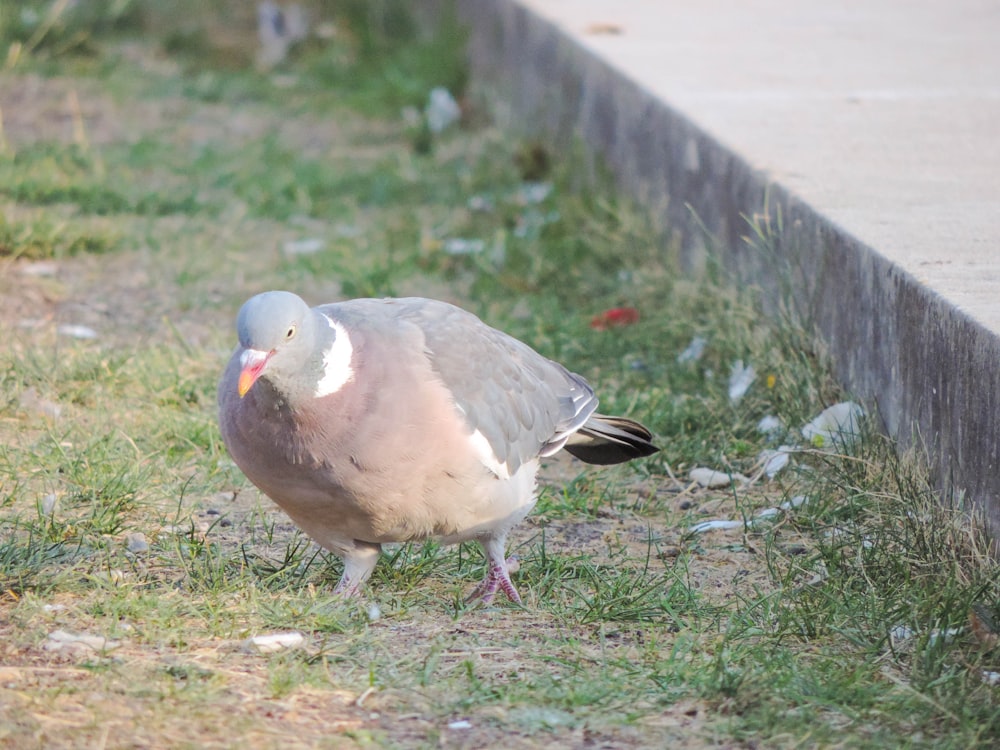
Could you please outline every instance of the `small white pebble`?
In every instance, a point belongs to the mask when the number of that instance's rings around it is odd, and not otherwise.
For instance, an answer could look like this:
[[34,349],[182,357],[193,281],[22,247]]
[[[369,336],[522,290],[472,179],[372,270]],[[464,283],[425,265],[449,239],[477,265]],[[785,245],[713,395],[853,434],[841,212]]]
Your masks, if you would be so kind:
[[489,196],[485,195],[476,195],[469,198],[467,202],[467,206],[471,211],[485,213],[491,212],[494,210],[495,206],[493,199]]
[[459,720],[448,723],[448,729],[453,730],[459,730],[472,729],[472,724],[467,720]]
[[773,433],[779,432],[784,429],[784,425],[782,421],[779,417],[771,415],[767,415],[759,421],[756,428],[758,433],[765,435],[769,435]]
[[282,247],[284,254],[288,256],[307,255],[315,254],[323,250],[326,244],[325,241],[319,238],[310,238],[306,239],[290,241],[285,242]]
[[104,637],[82,633],[74,633],[60,629],[49,634],[42,646],[45,651],[107,651],[120,647],[121,643],[117,641],[113,641]]
[[772,479],[790,463],[790,456],[786,446],[783,446],[776,450],[765,450],[760,453],[757,460],[763,464],[763,470],[768,479]]
[[521,187],[517,195],[518,202],[524,205],[529,205],[541,203],[550,195],[553,190],[553,184],[548,182],[526,182]]
[[42,514],[46,516],[52,516],[58,507],[58,498],[56,494],[50,493],[42,498],[40,505]]
[[[936,629],[931,631],[928,635],[928,643],[933,643],[943,640],[945,641],[963,632],[963,628],[951,628],[947,629]],[[904,625],[898,625],[890,630],[890,637],[895,641],[904,641],[915,637],[916,633],[914,630]]]
[[48,399],[42,398],[34,387],[29,387],[20,395],[20,405],[25,411],[32,412],[54,419],[58,419],[61,414],[62,407],[54,401]]
[[949,628],[944,630],[937,629],[933,630],[929,635],[928,639],[929,643],[934,643],[938,641],[946,641],[955,636],[959,635],[963,632],[964,628]]
[[819,584],[826,580],[829,576],[828,572],[824,569],[816,573],[807,581],[805,585],[810,586],[814,586]]
[[277,633],[251,637],[246,643],[248,647],[260,653],[273,653],[299,647],[303,645],[305,641],[303,634],[296,631]]
[[705,488],[714,489],[722,488],[731,486],[733,482],[746,482],[747,478],[741,474],[737,473],[730,474],[723,472],[714,470],[704,467],[698,467],[691,470],[689,474],[690,479]]
[[756,378],[756,373],[754,368],[751,364],[744,365],[743,360],[736,360],[731,367],[729,382],[729,389],[728,393],[730,401],[735,405],[742,399],[753,383]]
[[137,553],[147,552],[149,549],[149,544],[144,534],[140,532],[133,532],[126,535],[126,547],[130,552]]
[[676,361],[680,364],[688,362],[694,362],[698,360],[702,357],[708,342],[706,338],[701,336],[695,336],[684,350],[676,356]]
[[865,416],[863,408],[857,404],[849,401],[839,403],[827,408],[815,418],[800,428],[802,434],[813,446],[825,449],[834,449],[857,441],[861,436],[861,422]]
[[746,522],[739,520],[713,520],[701,522],[690,527],[690,531],[694,533],[703,533],[714,530],[733,530],[753,527],[756,522],[766,520],[774,517],[782,511],[778,508],[769,508],[761,510],[753,519]]
[[890,637],[893,641],[904,641],[914,637],[914,631],[906,625],[899,625],[892,628],[889,633]]
[[450,255],[468,255],[482,253],[486,247],[486,242],[480,239],[450,238],[446,240],[443,245],[444,252]]
[[369,621],[372,622],[378,621],[381,617],[381,611],[378,605],[374,603],[370,603],[367,609],[367,616]]
[[1000,672],[983,670],[982,673],[982,678],[984,682],[991,686],[995,686],[1000,684]]
[[793,497],[779,506],[783,510],[790,510],[799,507],[807,502],[806,496],[798,495]]
[[689,529],[694,533],[702,533],[713,530],[725,530],[740,529],[744,527],[744,521],[712,520],[696,524]]
[[79,339],[96,339],[99,335],[94,329],[84,325],[67,324],[58,326],[57,332],[62,335]]
[[428,128],[434,133],[440,133],[459,120],[462,114],[460,106],[449,91],[443,87],[435,87],[429,94],[427,106],[425,107],[424,114]]
[[22,265],[19,270],[23,275],[38,277],[51,277],[57,275],[58,271],[58,265],[52,262],[46,261],[39,261]]

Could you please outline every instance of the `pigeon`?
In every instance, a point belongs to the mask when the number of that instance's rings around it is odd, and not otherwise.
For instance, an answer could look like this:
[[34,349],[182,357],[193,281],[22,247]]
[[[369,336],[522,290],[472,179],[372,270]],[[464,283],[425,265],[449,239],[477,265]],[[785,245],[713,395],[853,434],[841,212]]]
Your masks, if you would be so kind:
[[539,461],[563,449],[589,464],[616,464],[658,452],[649,429],[632,419],[597,414],[598,399],[585,379],[455,305],[425,298],[357,299],[310,308],[298,295],[285,291],[268,291],[250,298],[239,311],[236,324],[239,343],[218,383],[219,425],[226,448],[241,472],[318,544],[342,558],[345,567],[334,594],[356,596],[374,570],[382,544],[432,539],[451,544],[474,540],[482,546],[487,562],[486,576],[468,599],[489,603],[500,589],[515,604],[522,601],[509,575],[513,560],[504,558],[507,534],[534,507]]

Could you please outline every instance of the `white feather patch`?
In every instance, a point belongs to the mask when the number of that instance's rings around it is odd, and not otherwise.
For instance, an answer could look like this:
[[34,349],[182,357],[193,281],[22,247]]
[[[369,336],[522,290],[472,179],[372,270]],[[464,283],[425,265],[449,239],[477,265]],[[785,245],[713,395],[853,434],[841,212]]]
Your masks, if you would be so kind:
[[482,432],[477,429],[469,438],[473,448],[484,465],[499,478],[505,480],[510,479],[510,473],[507,464],[500,462],[489,442]]
[[353,377],[353,370],[351,366],[353,351],[353,347],[347,332],[343,326],[324,315],[324,317],[335,333],[335,338],[333,342],[324,354],[324,373],[322,377],[317,383],[315,393],[316,398],[324,397],[336,392]]

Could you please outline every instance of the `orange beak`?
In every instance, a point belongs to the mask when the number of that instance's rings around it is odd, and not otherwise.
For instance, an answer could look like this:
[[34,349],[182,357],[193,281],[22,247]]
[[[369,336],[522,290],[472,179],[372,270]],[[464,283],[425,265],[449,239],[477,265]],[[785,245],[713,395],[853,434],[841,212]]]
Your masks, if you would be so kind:
[[240,357],[241,370],[237,388],[240,398],[244,397],[261,375],[273,352],[266,352],[247,348]]

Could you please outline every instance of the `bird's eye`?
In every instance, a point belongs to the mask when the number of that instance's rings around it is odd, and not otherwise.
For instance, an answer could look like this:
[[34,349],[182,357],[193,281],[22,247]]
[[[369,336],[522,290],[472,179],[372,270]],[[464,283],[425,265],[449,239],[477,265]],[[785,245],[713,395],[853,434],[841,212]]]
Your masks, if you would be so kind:
[[286,334],[286,340],[292,339],[296,333],[296,326],[292,325],[287,329]]

